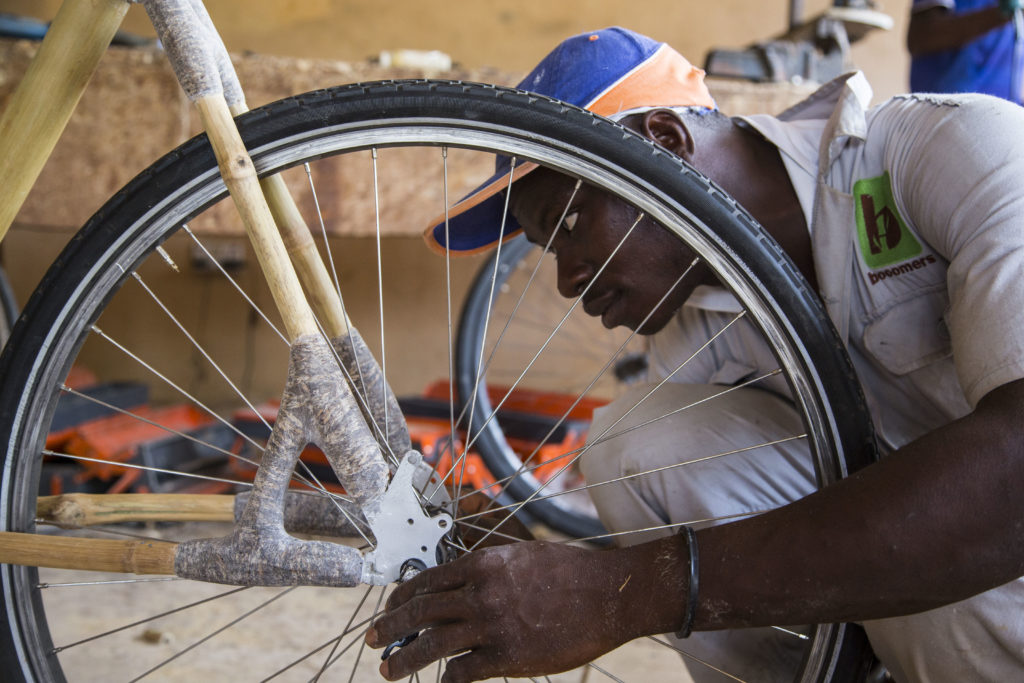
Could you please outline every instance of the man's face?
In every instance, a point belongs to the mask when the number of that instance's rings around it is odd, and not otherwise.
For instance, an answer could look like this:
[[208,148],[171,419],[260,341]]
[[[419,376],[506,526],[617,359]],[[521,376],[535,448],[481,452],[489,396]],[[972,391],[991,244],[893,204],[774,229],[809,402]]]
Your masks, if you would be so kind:
[[[513,184],[509,210],[523,227],[529,241],[544,246],[554,230],[558,230],[550,244],[557,260],[558,290],[564,297],[573,298],[583,293],[582,305],[587,314],[600,318],[607,329],[623,325],[642,334],[652,334],[662,329],[699,283],[713,282],[705,266],[694,268],[681,283],[675,284],[694,259],[694,255],[679,239],[648,219],[641,220],[597,277],[599,271],[637,220],[638,211],[622,201],[584,184],[573,197],[574,180],[542,167]],[[658,302],[671,289],[671,293],[659,307]],[[556,226],[563,213],[567,216],[561,225]]]

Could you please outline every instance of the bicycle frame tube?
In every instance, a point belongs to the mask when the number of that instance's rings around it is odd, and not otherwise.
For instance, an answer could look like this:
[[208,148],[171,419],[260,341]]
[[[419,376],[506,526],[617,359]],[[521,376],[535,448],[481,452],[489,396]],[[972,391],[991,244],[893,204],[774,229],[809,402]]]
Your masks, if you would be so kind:
[[95,69],[110,43],[129,6],[128,0],[70,0],[63,3],[35,57],[0,118],[0,193],[0,241],[5,236],[65,127]]

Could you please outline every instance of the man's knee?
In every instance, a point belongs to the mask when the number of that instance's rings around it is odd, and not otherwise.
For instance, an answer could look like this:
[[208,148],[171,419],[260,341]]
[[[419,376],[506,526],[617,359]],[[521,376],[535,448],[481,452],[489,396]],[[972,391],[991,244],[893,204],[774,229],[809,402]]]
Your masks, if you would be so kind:
[[588,484],[602,484],[590,492],[598,507],[644,504],[665,523],[700,522],[769,505],[780,505],[814,490],[813,469],[804,442],[780,447],[767,444],[803,433],[797,412],[784,400],[766,392],[750,389],[727,390],[726,386],[667,384],[644,400],[651,387],[636,387],[595,414],[581,468]]

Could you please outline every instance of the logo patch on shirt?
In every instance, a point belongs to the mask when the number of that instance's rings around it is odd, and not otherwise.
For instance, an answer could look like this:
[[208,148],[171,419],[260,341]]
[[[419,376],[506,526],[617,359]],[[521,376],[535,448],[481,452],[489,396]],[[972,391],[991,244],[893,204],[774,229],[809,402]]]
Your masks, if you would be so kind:
[[909,230],[898,212],[892,193],[890,176],[887,170],[883,175],[873,178],[859,180],[854,185],[853,191],[858,231],[858,239],[863,259],[868,268],[875,269],[906,261],[921,254],[922,246]]

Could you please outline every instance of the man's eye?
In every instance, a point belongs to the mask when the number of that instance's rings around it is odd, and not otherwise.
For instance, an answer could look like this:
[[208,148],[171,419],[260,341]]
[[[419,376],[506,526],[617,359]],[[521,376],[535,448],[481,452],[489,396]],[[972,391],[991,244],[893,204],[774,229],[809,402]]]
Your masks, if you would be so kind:
[[566,215],[563,220],[560,227],[566,231],[570,233],[574,230],[578,215],[577,211]]

